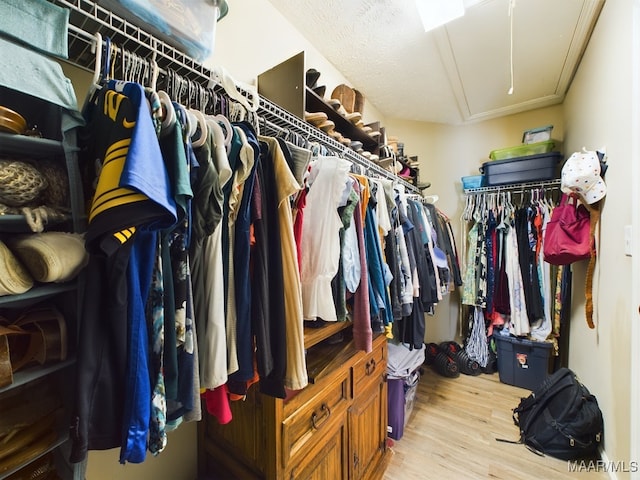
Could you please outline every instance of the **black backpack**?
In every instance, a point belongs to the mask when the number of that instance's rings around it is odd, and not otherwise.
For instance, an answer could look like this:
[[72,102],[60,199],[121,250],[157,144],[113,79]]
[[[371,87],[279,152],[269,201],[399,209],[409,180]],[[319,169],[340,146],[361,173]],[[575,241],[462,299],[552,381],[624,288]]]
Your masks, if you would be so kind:
[[522,398],[520,403],[513,411],[514,424],[520,428],[520,441],[515,443],[523,443],[536,454],[544,454],[564,460],[586,459],[596,457],[599,445],[603,438],[603,417],[596,399],[583,384],[578,381],[574,372],[567,368],[562,368],[546,378],[542,385],[527,398]]

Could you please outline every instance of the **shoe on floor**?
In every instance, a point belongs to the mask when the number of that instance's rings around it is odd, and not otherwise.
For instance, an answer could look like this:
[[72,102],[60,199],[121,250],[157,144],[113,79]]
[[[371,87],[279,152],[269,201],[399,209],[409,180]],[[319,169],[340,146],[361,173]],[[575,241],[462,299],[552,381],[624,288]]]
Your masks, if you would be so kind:
[[79,234],[62,232],[45,232],[20,236],[10,240],[10,247],[14,254],[20,259],[34,279],[40,282],[65,282],[74,278],[88,262],[88,254],[85,249],[83,236]]
[[0,240],[0,296],[8,295],[21,294],[33,287],[33,279],[25,267],[8,247],[8,246]]

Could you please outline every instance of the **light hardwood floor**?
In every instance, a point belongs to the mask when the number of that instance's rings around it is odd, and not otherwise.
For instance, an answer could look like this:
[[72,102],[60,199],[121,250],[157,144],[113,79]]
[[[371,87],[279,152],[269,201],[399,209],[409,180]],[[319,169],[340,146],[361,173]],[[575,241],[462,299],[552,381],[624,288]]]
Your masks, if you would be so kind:
[[383,480],[476,479],[531,480],[550,479],[608,479],[607,473],[569,471],[568,462],[548,457],[541,457],[531,452],[523,445],[497,442],[496,438],[516,440],[519,433],[512,419],[512,410],[530,391],[500,383],[498,373],[474,377],[464,375],[451,379],[440,376],[429,367],[424,367],[424,374],[420,379],[413,411],[405,428],[403,437],[391,447],[393,454]]

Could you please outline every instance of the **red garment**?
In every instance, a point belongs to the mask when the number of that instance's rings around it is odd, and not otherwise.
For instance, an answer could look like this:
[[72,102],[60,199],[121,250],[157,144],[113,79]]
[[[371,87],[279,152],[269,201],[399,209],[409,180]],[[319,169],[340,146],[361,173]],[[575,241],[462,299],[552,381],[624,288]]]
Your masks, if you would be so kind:
[[201,395],[205,400],[207,411],[208,413],[216,418],[220,424],[228,424],[232,419],[232,415],[229,402],[227,385],[225,384],[212,390],[208,389]]
[[297,197],[295,207],[295,216],[293,228],[294,236],[296,247],[298,261],[298,265],[299,271],[301,268],[301,247],[300,249],[302,235],[303,213],[306,203],[307,189],[305,188],[300,191]]

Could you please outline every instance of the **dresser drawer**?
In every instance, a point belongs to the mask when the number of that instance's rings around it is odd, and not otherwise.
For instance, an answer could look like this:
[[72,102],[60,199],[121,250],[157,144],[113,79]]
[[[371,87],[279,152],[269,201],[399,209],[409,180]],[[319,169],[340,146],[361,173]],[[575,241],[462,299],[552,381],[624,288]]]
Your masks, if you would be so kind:
[[308,401],[282,422],[282,455],[283,467],[286,468],[289,462],[298,454],[308,452],[312,445],[310,442],[322,437],[343,420],[350,403],[350,379],[349,370],[345,369]]
[[387,359],[387,353],[386,338],[382,334],[374,339],[372,351],[361,358],[354,364],[353,369],[354,398],[357,398],[371,383],[376,382],[386,373]]

